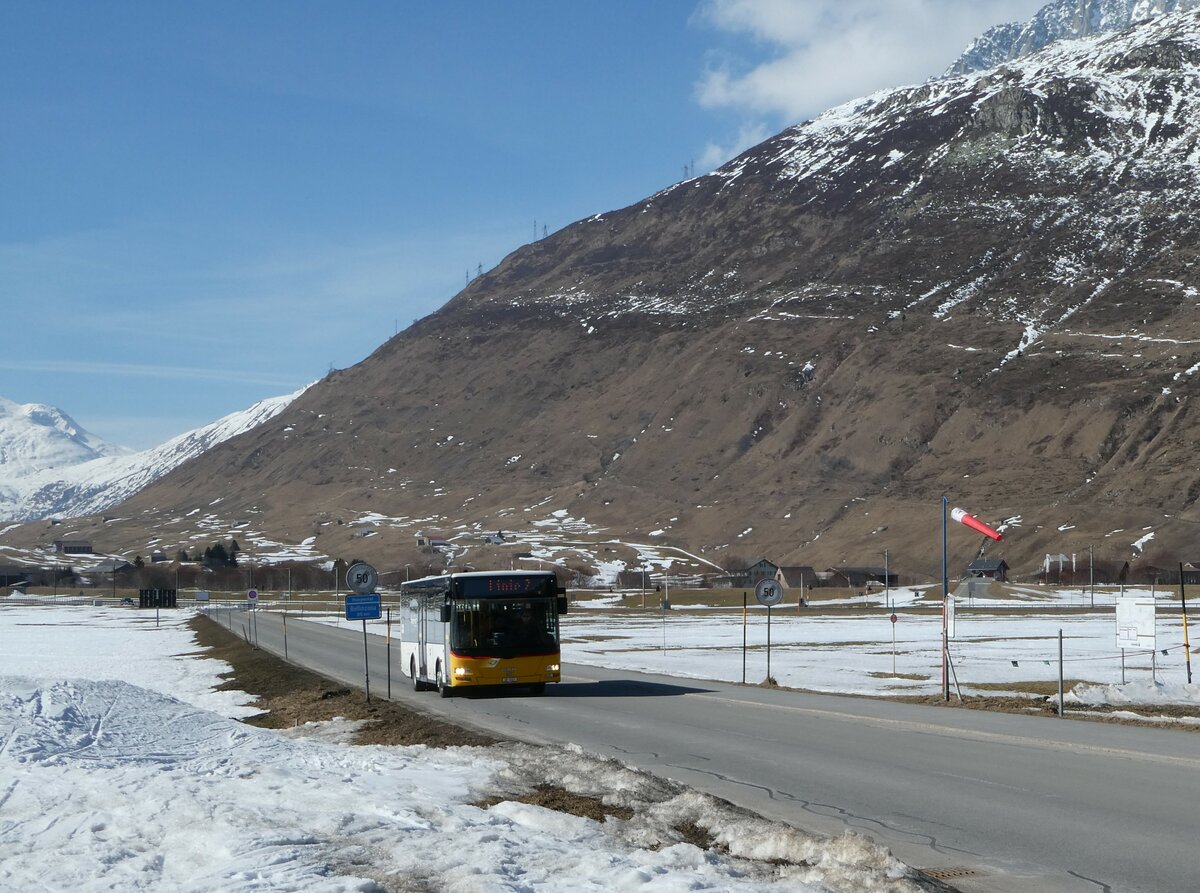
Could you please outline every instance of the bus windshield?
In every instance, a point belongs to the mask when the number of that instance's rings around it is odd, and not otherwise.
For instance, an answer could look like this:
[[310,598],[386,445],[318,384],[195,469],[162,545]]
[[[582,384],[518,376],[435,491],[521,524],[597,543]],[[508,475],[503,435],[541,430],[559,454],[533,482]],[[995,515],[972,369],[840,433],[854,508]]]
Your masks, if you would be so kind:
[[506,656],[552,652],[558,649],[558,621],[555,599],[543,598],[485,599],[454,599],[450,638],[452,651],[463,656]]

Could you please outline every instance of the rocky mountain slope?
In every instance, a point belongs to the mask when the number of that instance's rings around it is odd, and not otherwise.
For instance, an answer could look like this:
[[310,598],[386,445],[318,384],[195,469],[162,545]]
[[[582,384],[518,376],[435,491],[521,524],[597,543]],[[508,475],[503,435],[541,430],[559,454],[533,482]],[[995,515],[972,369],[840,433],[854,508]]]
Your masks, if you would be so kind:
[[[150,540],[181,543],[234,524],[262,554],[297,543],[317,554],[362,557],[394,571],[419,560],[412,535],[437,529],[479,566],[518,560],[514,551],[614,567],[639,565],[673,544],[713,567],[765,556],[783,564],[880,564],[887,548],[894,569],[916,578],[940,576],[941,496],[1005,528],[1006,540],[987,553],[1031,573],[1047,552],[1166,561],[1188,558],[1200,521],[1192,407],[1200,365],[1200,10],[1161,15],[1123,31],[1055,43],[999,67],[869,96],[783,132],[708,175],[682,182],[628,208],[586,219],[515,252],[434,314],[387,342],[360,365],[330,375],[273,420],[177,469],[123,505],[121,526],[84,520],[127,551]],[[950,534],[954,568],[975,557],[980,542],[963,529]],[[28,527],[6,540],[31,546],[45,534]],[[481,546],[487,531],[505,531],[507,546]]]
[[0,521],[29,521],[45,518],[69,518],[101,512],[125,500],[173,469],[209,449],[276,416],[304,391],[263,401],[150,449],[136,452],[105,443],[80,427],[58,408],[38,405],[19,405],[0,398]]

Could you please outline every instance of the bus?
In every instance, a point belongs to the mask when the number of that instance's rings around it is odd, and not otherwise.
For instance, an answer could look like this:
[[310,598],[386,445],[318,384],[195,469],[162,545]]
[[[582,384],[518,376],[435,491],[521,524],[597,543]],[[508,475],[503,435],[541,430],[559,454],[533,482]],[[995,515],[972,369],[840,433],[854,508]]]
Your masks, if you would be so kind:
[[415,691],[437,690],[442,697],[451,697],[456,691],[471,687],[513,685],[526,687],[536,694],[544,693],[546,682],[560,682],[559,615],[567,612],[566,592],[552,572],[499,571],[454,573],[401,583],[400,657],[402,670],[408,674]]

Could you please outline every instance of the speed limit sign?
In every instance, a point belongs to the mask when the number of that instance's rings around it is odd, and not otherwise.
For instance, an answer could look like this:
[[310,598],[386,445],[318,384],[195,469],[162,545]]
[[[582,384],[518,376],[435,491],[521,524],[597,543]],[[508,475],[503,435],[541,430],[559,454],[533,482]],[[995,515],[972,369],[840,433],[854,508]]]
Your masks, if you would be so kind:
[[357,594],[370,594],[376,591],[378,576],[374,567],[364,562],[358,562],[348,568],[346,575],[347,586]]
[[755,586],[755,596],[757,601],[762,605],[769,607],[779,604],[783,597],[783,588],[777,581],[770,579],[763,579]]

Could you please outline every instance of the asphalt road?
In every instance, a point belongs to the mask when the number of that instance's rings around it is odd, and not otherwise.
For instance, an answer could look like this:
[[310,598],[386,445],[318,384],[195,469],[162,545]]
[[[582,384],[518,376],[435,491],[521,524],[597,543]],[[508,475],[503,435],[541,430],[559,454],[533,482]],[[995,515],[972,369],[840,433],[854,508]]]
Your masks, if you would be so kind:
[[[932,870],[962,891],[1116,891],[1120,893],[1192,893],[1200,889],[1200,733],[904,704],[880,700],[764,690],[760,688],[564,665],[563,684],[549,686],[543,698],[513,692],[442,700],[434,693],[413,693],[398,666],[398,648],[392,648],[391,698],[416,704],[461,723],[536,743],[576,743],[585,749],[710,792],[770,818],[829,835],[853,829],[885,845],[909,865]],[[347,684],[364,687],[364,643],[361,629],[287,620],[287,658]],[[386,697],[388,686],[385,640],[371,635],[368,660],[371,696]],[[278,615],[257,613],[258,645],[283,655],[283,625]],[[234,613],[230,622],[235,631],[252,630],[245,614]]]

